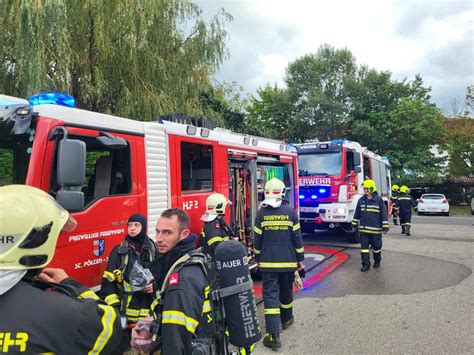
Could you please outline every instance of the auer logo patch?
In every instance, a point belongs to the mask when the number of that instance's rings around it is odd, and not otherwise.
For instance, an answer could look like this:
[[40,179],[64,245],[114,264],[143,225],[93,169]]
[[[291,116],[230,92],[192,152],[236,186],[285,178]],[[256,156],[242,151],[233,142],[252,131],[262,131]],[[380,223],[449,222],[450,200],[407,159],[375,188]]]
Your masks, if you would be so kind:
[[93,241],[93,254],[96,256],[100,256],[104,253],[105,247],[105,239],[98,239]]

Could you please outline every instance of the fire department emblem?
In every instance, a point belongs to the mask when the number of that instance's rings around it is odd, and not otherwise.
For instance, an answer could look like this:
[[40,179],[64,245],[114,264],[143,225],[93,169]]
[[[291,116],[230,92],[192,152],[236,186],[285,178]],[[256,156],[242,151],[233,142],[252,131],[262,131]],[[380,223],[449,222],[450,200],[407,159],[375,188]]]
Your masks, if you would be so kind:
[[105,239],[98,239],[93,241],[93,254],[96,256],[100,256],[104,253],[105,245]]

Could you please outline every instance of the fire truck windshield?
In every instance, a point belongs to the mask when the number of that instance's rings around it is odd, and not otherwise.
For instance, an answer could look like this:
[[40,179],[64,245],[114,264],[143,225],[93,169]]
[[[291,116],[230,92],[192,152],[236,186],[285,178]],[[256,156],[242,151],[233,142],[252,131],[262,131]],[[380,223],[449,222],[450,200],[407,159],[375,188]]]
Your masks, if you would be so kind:
[[299,176],[318,175],[339,175],[341,171],[342,160],[342,156],[341,152],[329,152],[327,153],[317,153],[303,154],[298,156]]
[[12,184],[24,184],[26,181],[26,177],[31,154],[31,151],[34,138],[34,130],[30,129],[27,133],[19,135],[10,134],[10,132],[3,132],[4,128],[0,124],[0,186]]

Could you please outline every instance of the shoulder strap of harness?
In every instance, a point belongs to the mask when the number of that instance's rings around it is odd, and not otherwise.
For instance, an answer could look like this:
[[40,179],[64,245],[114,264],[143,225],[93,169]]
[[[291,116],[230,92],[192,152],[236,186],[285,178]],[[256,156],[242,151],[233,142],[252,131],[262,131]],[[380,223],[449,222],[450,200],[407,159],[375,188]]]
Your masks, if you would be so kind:
[[121,261],[120,267],[119,269],[123,272],[124,272],[127,266],[129,259],[129,255],[130,247],[127,241],[123,241],[120,245],[118,249],[118,254],[120,255]]

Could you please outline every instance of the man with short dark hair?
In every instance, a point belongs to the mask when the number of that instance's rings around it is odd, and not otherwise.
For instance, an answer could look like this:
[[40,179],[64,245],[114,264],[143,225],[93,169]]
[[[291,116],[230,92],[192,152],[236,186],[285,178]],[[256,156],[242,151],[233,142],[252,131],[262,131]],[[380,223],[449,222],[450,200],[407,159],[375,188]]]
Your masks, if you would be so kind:
[[155,289],[160,290],[161,303],[155,301],[151,307],[156,319],[161,319],[159,334],[162,340],[161,354],[190,354],[193,348],[205,343],[212,343],[214,331],[214,327],[209,297],[210,283],[201,266],[195,263],[185,263],[186,255],[193,252],[196,236],[190,234],[189,226],[190,222],[189,217],[184,211],[178,208],[164,210],[158,221],[156,227],[156,241],[159,254],[158,258],[151,264],[150,269],[155,279]]

